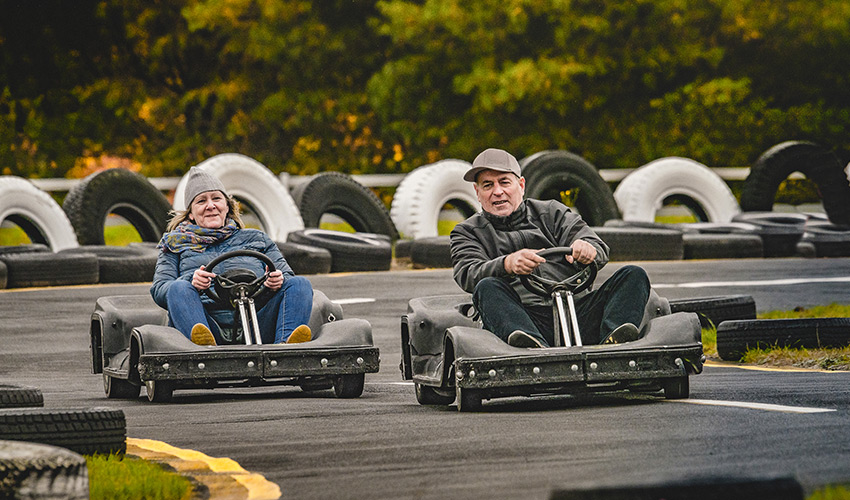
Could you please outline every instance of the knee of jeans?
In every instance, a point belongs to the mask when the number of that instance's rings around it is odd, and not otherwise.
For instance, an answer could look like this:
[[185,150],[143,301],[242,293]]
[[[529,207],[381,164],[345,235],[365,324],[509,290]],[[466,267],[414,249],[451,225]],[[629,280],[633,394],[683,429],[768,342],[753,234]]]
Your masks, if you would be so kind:
[[302,276],[291,276],[286,278],[285,283],[287,289],[293,289],[301,291],[308,292],[312,295],[312,286],[309,280]]
[[623,273],[623,278],[631,280],[642,281],[648,284],[649,282],[649,278],[646,272],[642,267],[634,265],[626,265],[620,268],[619,272]]
[[197,291],[191,282],[183,280],[175,280],[169,288],[168,292],[175,292],[173,291],[180,292],[191,291],[197,293]]

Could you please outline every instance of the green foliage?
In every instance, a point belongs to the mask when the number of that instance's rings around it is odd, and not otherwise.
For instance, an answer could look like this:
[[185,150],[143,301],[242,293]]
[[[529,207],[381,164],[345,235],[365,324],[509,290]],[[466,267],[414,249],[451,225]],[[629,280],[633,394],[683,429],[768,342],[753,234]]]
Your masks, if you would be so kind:
[[176,473],[166,471],[154,463],[126,457],[95,455],[86,457],[89,474],[89,491],[91,500],[143,500],[187,500],[192,497],[193,490],[190,481]]
[[0,17],[0,174],[40,177],[78,176],[118,158],[138,166],[146,176],[181,175],[189,166],[217,153],[235,151],[254,157],[277,172],[308,174],[329,170],[357,173],[403,172],[446,157],[469,159],[486,146],[502,146],[520,157],[545,149],[566,149],[582,155],[600,168],[636,167],[663,156],[683,155],[710,166],[746,166],[772,145],[790,139],[809,139],[840,150],[850,150],[846,131],[850,126],[850,87],[845,69],[850,65],[850,5],[843,0],[767,2],[752,0],[637,0],[630,2],[598,2],[586,0],[525,0],[462,2],[458,0],[161,0],[156,2],[88,0],[72,2],[12,2]]

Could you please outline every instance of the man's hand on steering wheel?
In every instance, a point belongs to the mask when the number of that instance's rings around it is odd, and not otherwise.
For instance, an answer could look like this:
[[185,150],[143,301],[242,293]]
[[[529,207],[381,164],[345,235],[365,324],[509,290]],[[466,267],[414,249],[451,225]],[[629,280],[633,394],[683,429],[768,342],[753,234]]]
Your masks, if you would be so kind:
[[[267,288],[274,291],[279,290],[283,284],[284,280],[283,274],[281,270],[276,270],[268,274],[268,277],[264,283]],[[268,271],[268,266],[266,266],[266,271]]]
[[521,249],[506,256],[504,263],[505,270],[510,274],[519,275],[525,275],[529,274],[542,263],[546,261],[546,259],[537,255],[538,250],[525,249]]
[[572,255],[565,256],[566,259],[571,265],[575,260],[582,264],[589,264],[594,261],[597,254],[596,248],[591,244],[583,240],[577,239],[571,243]]

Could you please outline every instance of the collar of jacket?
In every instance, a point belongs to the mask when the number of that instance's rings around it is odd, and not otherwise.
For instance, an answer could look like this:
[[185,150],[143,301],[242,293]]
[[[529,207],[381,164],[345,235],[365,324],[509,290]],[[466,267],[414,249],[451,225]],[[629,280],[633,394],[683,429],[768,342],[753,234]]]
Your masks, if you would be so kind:
[[484,211],[482,211],[483,216],[498,230],[514,230],[520,227],[527,219],[527,205],[524,199],[514,212],[506,216],[500,216]]

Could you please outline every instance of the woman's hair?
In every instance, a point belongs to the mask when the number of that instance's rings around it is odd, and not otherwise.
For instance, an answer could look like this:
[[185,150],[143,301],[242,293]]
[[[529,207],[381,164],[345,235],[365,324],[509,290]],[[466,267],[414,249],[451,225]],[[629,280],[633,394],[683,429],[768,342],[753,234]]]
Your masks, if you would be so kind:
[[[241,218],[241,211],[239,203],[231,195],[225,195],[228,209],[228,213],[227,218],[233,219],[239,229],[244,229],[245,226]],[[175,230],[178,225],[187,220],[189,220],[189,216],[191,212],[191,206],[185,210],[173,211],[170,213],[171,217],[166,227],[166,233]]]

